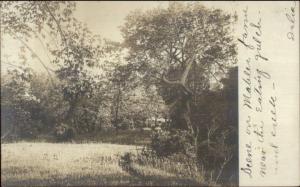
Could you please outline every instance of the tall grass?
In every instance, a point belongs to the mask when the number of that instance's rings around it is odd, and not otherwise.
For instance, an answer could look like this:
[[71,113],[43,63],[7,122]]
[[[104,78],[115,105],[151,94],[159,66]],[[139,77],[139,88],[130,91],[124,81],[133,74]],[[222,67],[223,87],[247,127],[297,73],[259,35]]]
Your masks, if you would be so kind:
[[[205,175],[207,174],[203,167],[199,167],[193,159],[189,159],[182,155],[175,155],[167,157],[158,157],[153,154],[146,155],[141,152],[137,154],[127,153],[121,157],[121,167],[133,175],[137,175],[146,180],[149,179],[149,176],[162,176],[160,177],[166,176],[174,178],[174,184],[187,185],[193,185],[191,186],[197,185],[214,186],[216,185],[215,181],[211,180],[205,180]],[[166,183],[163,185],[173,185],[170,183]]]
[[134,178],[124,171],[118,166],[119,156],[125,152],[134,150],[136,146],[130,146],[106,144],[62,144],[40,143],[15,143],[13,144],[2,144],[1,149],[1,184],[4,186],[33,186],[43,186],[60,185],[64,186],[93,185],[113,185],[130,183]]
[[[104,143],[74,144],[66,143],[62,144],[46,143],[36,143],[20,142],[16,143],[2,144],[1,149],[1,186],[108,186],[117,185],[124,186],[135,185],[149,186],[190,185],[201,185],[205,184],[202,180],[201,176],[196,177],[190,174],[194,171],[183,164],[174,162],[174,160],[161,159],[157,158],[139,158],[139,153],[136,146],[108,144]],[[124,155],[130,154],[133,159],[131,163],[122,163]]]

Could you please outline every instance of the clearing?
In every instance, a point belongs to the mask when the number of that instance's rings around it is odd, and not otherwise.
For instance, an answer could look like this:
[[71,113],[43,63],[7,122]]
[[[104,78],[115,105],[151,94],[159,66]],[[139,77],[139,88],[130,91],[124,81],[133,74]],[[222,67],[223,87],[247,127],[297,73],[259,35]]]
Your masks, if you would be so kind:
[[19,143],[1,144],[1,186],[77,186],[122,185],[191,185],[191,183],[185,179],[181,179],[171,174],[164,171],[158,171],[154,168],[144,167],[140,167],[146,176],[142,178],[134,175],[123,170],[119,165],[120,156],[127,152],[136,153],[136,146],[98,143],[88,144],[74,144],[36,143],[26,143],[23,142]]

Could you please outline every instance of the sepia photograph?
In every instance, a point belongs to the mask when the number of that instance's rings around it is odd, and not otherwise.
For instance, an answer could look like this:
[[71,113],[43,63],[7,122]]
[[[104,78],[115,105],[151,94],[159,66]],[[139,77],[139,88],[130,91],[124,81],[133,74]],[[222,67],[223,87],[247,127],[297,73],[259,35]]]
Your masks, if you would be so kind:
[[[174,186],[239,186],[239,74],[237,45],[244,41],[237,37],[235,29],[237,22],[240,18],[230,3],[158,1],[130,1],[126,2],[108,1],[4,1],[0,2],[1,29],[1,186]],[[249,172],[245,167],[242,171]]]

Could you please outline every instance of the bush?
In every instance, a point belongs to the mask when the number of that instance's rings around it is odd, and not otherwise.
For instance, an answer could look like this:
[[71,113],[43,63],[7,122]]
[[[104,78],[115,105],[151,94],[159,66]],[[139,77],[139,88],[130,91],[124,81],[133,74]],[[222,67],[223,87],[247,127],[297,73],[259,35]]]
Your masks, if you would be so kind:
[[182,153],[186,155],[190,155],[192,150],[192,141],[191,137],[188,133],[187,131],[181,130],[173,130],[169,131],[167,130],[163,130],[161,131],[155,132],[152,137],[150,148],[158,155],[156,156],[164,157],[172,155],[176,153]]

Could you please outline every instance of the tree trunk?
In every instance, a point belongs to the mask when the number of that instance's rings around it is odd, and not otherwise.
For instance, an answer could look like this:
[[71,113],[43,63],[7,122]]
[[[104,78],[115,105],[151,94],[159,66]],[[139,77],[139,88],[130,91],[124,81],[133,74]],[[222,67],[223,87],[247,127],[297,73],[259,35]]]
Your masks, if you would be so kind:
[[[194,138],[194,142],[196,158],[198,156],[198,152],[199,132],[199,127],[193,127],[193,125],[191,119],[191,113],[192,93],[186,84],[187,84],[188,76],[194,62],[194,60],[196,56],[194,55],[193,57],[189,58],[186,62],[186,66],[179,80],[175,81],[171,81],[167,80],[163,75],[163,81],[168,84],[173,85],[178,85],[178,89],[180,89],[180,94],[178,98],[172,103],[172,107],[182,107],[179,114],[176,114],[173,116],[182,115],[183,118],[186,124],[187,129],[190,131]],[[176,104],[181,103],[179,106]],[[172,110],[175,111],[177,110]]]
[[116,128],[116,132],[118,132],[119,118],[119,112],[121,97],[121,87],[119,83],[118,88],[117,99],[115,111],[115,116],[114,123],[116,124],[114,124]]
[[[179,96],[171,105],[172,109],[174,107],[182,107],[182,110],[179,111],[183,114],[175,114],[178,115],[182,115],[188,129],[193,133],[192,123],[191,122],[190,117],[191,113],[190,106],[192,98],[192,93],[186,85],[189,73],[194,62],[194,60],[195,56],[189,59],[188,59],[186,63],[187,63],[186,67],[181,76],[179,80],[175,81],[171,81],[167,80],[163,75],[163,81],[168,84],[173,85],[178,85],[179,93],[180,94]],[[181,106],[176,106],[177,103],[181,103]]]
[[194,142],[195,150],[196,162],[199,163],[199,158],[198,160],[199,152],[199,127],[196,127],[194,137]]
[[72,120],[74,115],[75,109],[76,111],[77,103],[78,102],[70,102],[70,106],[66,116],[64,120],[64,122],[68,124],[69,125],[73,125],[70,123],[74,122]]

